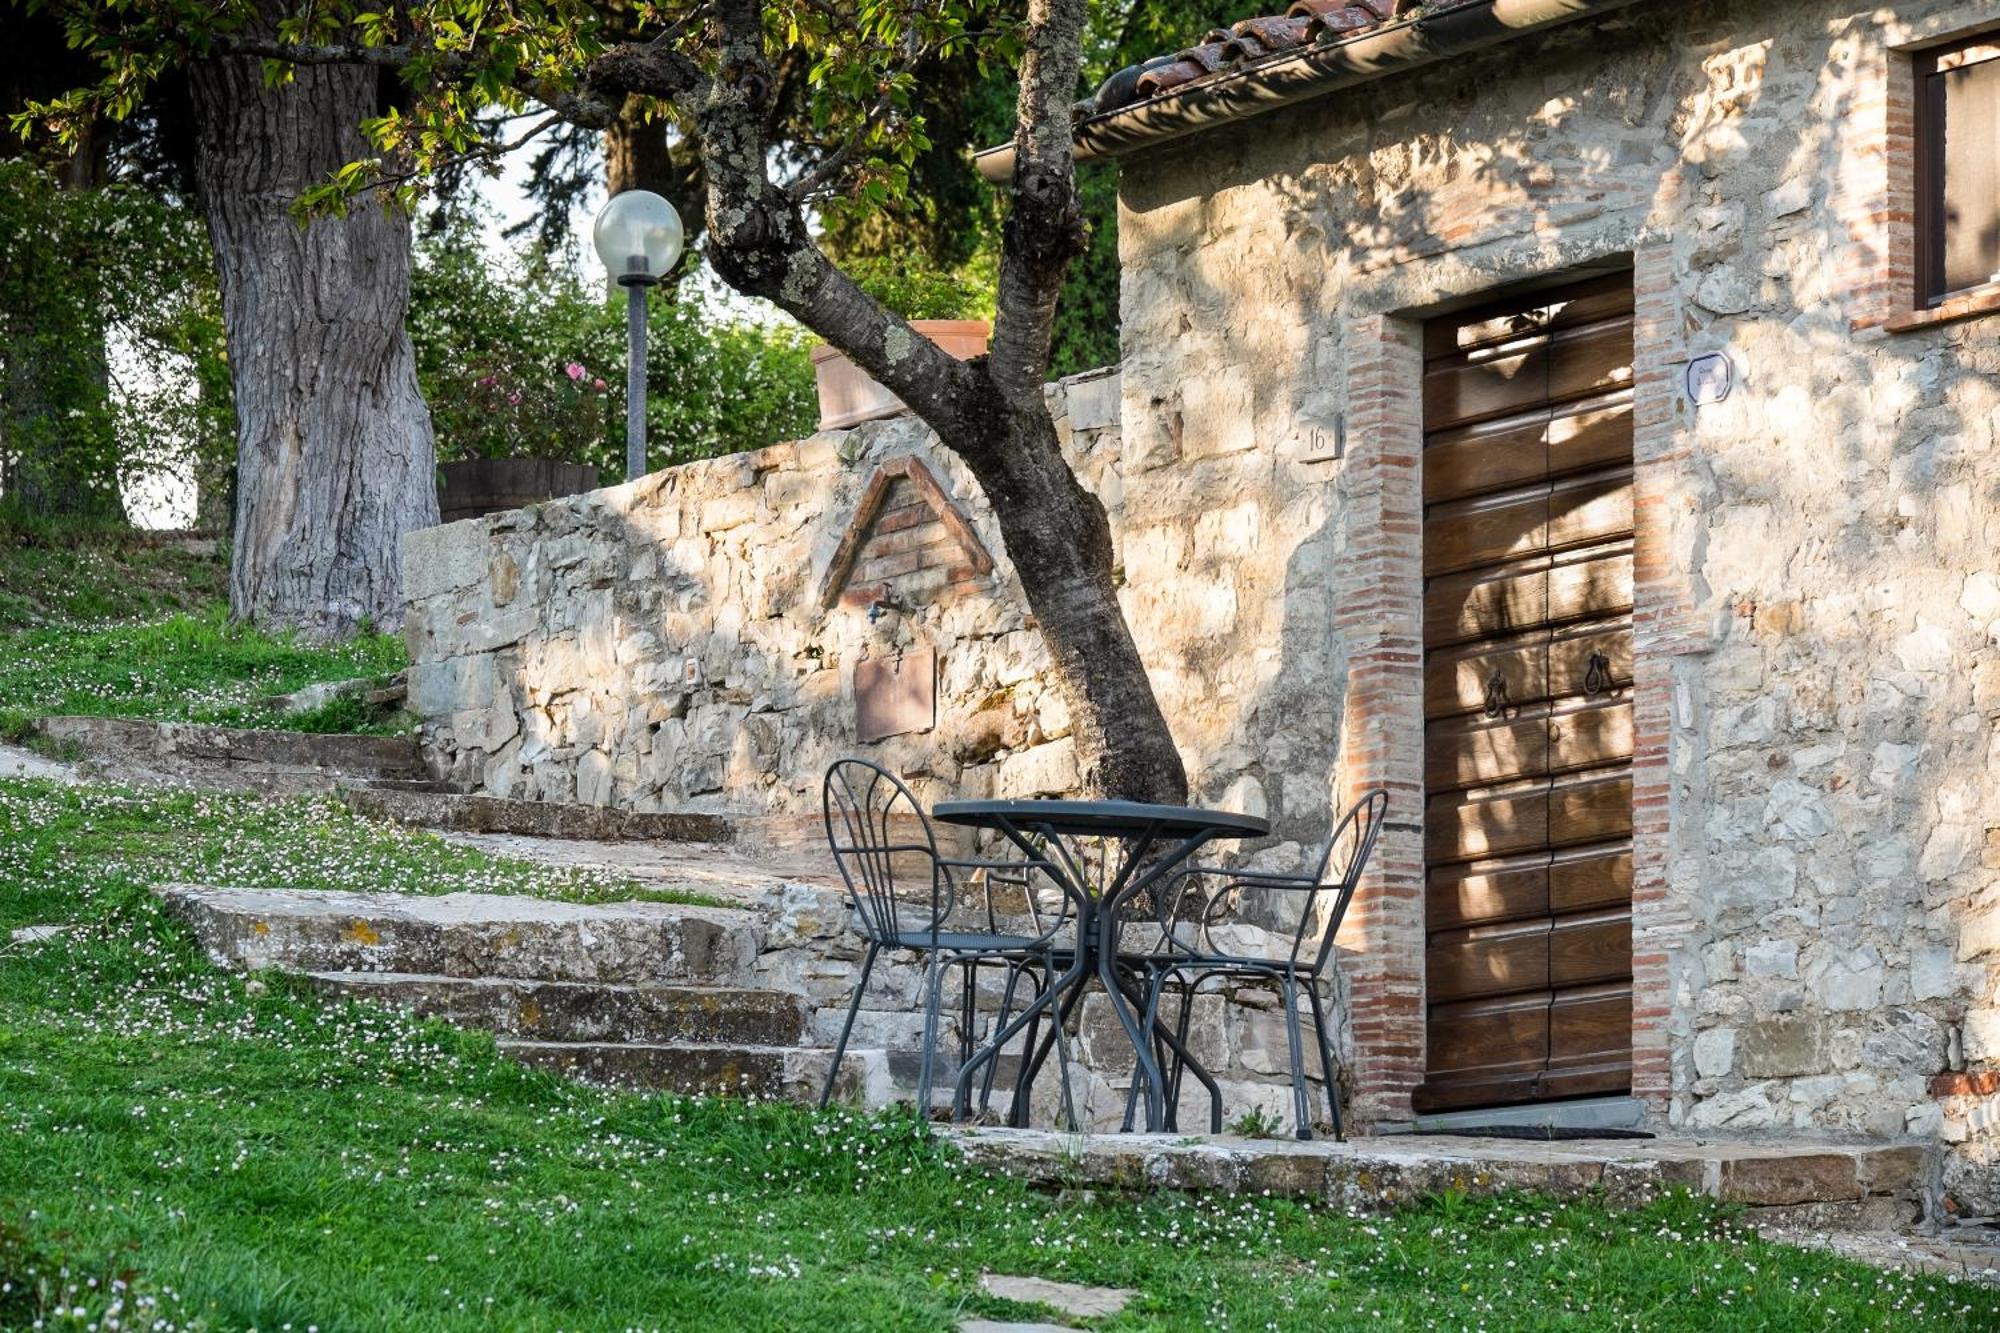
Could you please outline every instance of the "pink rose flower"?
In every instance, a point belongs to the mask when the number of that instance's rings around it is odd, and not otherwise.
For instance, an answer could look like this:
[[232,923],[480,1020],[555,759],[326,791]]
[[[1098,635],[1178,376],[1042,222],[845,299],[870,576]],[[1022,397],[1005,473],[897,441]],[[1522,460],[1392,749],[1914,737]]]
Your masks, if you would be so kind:
[[585,368],[579,363],[572,361],[566,365],[565,370],[568,377],[572,382],[580,382],[585,376]]
[[592,384],[593,389],[600,392],[605,391],[607,387],[606,381],[602,377],[593,379]]
[[518,391],[510,392],[507,398],[508,403],[513,406],[518,406],[522,401],[522,394]]

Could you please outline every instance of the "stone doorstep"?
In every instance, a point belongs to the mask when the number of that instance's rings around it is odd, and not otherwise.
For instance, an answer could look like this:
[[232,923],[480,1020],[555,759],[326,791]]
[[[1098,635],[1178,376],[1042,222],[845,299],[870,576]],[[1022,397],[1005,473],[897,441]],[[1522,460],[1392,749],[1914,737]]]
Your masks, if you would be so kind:
[[751,985],[766,926],[758,914],[740,909],[650,902],[575,904],[525,896],[466,894],[343,893],[165,884],[155,890],[174,914],[186,921],[209,956],[221,966],[298,972],[371,972],[538,981],[637,983],[673,981]]
[[[831,1061],[830,1049],[719,1043],[547,1042],[504,1038],[495,1043],[502,1054],[525,1065],[602,1086],[693,1094],[752,1095],[806,1102],[817,1100]],[[834,1096],[844,1101],[862,1097],[865,1105],[876,1102],[870,1091],[885,1077],[879,1052],[849,1050],[844,1057]]]
[[399,1007],[423,1015],[505,1036],[543,1041],[714,1042],[773,1046],[802,1044],[809,1014],[802,998],[775,990],[648,983],[632,984],[535,981],[526,979],[386,973],[322,972],[305,974],[314,988],[325,995]]
[[342,791],[342,800],[357,814],[429,829],[582,841],[613,842],[629,841],[726,844],[738,835],[735,820],[716,814],[668,812],[632,812],[581,804],[533,801],[392,787]]
[[1077,1186],[1255,1193],[1322,1200],[1346,1210],[1381,1211],[1445,1190],[1479,1194],[1521,1189],[1568,1199],[1598,1193],[1615,1207],[1642,1203],[1668,1188],[1680,1187],[1755,1209],[1817,1207],[1822,1224],[1905,1226],[1922,1220],[1933,1147],[1911,1143],[1855,1144],[1651,1140],[1541,1142],[1397,1135],[1337,1142],[1150,1135],[1071,1136],[1043,1130],[977,1129],[951,1132],[971,1162],[1053,1188]]

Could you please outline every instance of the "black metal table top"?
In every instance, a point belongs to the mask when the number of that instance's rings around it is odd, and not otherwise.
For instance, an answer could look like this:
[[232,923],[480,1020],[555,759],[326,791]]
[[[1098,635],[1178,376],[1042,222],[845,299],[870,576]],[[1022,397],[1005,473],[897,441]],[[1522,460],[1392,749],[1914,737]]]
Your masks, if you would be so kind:
[[1233,812],[1119,801],[1037,800],[962,800],[939,803],[932,808],[933,819],[950,824],[992,827],[1003,821],[1074,836],[1100,836],[1183,835],[1207,832],[1211,837],[1242,838],[1265,836],[1269,831],[1268,819]]

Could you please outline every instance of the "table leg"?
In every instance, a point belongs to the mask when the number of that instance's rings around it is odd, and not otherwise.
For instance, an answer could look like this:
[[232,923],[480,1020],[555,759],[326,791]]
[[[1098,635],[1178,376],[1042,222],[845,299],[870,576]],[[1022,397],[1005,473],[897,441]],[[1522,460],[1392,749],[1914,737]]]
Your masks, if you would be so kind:
[[1027,1053],[1009,1112],[1009,1124],[1015,1127],[1025,1127],[1032,1087],[1056,1042],[1062,1040],[1062,1034],[1086,992],[1088,981],[1087,977],[1076,985],[1058,1008],[1049,1035],[1036,1044],[1035,1049]]
[[1138,879],[1131,878],[1155,839],[1151,833],[1138,838],[1099,910],[1098,971],[1110,1004],[1133,1047],[1137,1065],[1136,1076],[1143,1079],[1147,1133],[1159,1133],[1164,1122],[1165,1086],[1163,1073],[1144,1032],[1117,979],[1116,932],[1119,907],[1164,878],[1165,874],[1184,862],[1212,836],[1205,831],[1189,836]]

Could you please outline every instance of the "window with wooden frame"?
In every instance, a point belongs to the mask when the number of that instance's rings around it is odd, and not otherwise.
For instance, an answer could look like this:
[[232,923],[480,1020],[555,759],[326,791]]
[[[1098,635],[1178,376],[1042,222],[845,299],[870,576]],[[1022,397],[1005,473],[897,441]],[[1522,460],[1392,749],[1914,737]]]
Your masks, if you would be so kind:
[[1916,67],[1917,193],[1917,263],[1919,308],[1933,306],[1955,293],[2000,282],[2000,33],[1989,34],[1918,54]]

